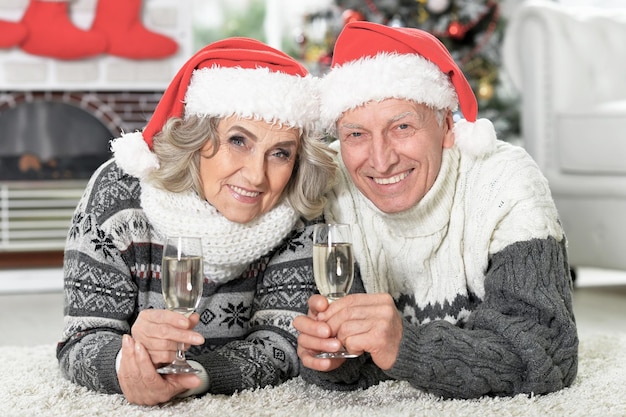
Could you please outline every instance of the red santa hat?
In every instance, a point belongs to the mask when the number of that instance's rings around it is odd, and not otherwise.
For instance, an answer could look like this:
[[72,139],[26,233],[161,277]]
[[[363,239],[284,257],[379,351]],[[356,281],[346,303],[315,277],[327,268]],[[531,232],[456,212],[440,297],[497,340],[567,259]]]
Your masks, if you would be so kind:
[[201,49],[184,64],[165,91],[152,116],[143,131],[125,134],[111,142],[111,148],[119,165],[128,173],[143,179],[151,170],[159,168],[158,160],[152,150],[153,136],[161,131],[166,122],[173,117],[184,118],[194,115],[205,117],[226,117],[235,115],[284,125],[300,129],[310,130],[315,127],[319,116],[319,102],[315,80],[302,65],[288,55],[254,39],[235,37],[215,42]]
[[332,130],[343,112],[357,107],[370,101],[380,101],[390,98],[406,99],[415,101],[436,109],[460,110],[464,118],[455,123],[455,144],[464,152],[477,156],[487,154],[495,148],[496,134],[492,123],[486,119],[477,119],[478,108],[476,98],[466,78],[444,45],[430,33],[414,28],[392,27],[365,21],[356,21],[346,25],[336,41],[330,72],[323,79],[320,92],[321,104],[320,122],[325,129]]

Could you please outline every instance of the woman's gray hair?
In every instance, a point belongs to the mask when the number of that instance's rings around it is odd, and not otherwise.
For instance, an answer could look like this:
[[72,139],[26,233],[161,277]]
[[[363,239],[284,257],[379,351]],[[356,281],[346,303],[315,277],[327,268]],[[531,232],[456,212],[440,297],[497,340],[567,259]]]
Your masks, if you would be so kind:
[[[219,139],[217,134],[220,118],[191,116],[185,119],[175,118],[168,120],[161,132],[154,136],[153,149],[161,167],[152,172],[150,179],[156,186],[175,193],[193,190],[203,199],[205,199],[200,173],[200,153],[209,140],[212,144],[215,155],[219,146]],[[334,158],[335,154],[317,133],[305,130],[300,133],[300,143],[297,153],[297,157],[291,177],[285,189],[282,197],[294,210],[307,219],[312,219],[322,214],[326,201],[325,194],[335,182],[337,166]]]

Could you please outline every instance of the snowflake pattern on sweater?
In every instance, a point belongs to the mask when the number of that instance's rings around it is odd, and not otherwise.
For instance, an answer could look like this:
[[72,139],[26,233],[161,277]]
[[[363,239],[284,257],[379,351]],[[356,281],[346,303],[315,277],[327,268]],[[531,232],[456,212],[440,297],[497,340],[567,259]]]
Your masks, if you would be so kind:
[[[121,347],[122,335],[127,334],[142,309],[165,309],[161,288],[160,275],[163,237],[151,226],[140,205],[141,185],[137,179],[122,172],[113,161],[108,161],[93,175],[76,209],[68,235],[64,260],[65,328],[56,352],[62,373],[69,380],[99,392],[121,393],[115,367],[116,357]],[[205,345],[190,347],[187,357],[203,365],[209,376],[209,393],[228,394],[245,389],[277,384],[299,374],[299,362],[296,352],[296,333],[291,324],[295,316],[306,313],[308,299],[315,289],[312,271],[312,227],[314,223],[301,220],[280,245],[250,264],[240,277],[224,283],[215,283],[205,280],[202,299],[197,310],[201,320],[194,330],[204,335]]]

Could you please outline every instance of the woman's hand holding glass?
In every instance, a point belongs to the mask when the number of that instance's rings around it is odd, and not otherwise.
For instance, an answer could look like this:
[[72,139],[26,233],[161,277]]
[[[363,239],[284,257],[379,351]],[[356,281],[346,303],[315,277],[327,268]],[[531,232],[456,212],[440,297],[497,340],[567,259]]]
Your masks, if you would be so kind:
[[154,366],[159,366],[172,361],[172,352],[176,350],[177,343],[183,343],[187,346],[194,345],[200,345],[204,343],[205,339],[199,332],[193,330],[199,321],[199,315],[195,312],[187,318],[180,314],[169,310],[159,309],[145,309],[140,312],[131,329],[131,335],[135,342],[140,344],[145,348],[149,355]]
[[[194,312],[200,301],[202,294],[204,278],[203,269],[202,244],[200,238],[184,237],[168,238],[163,250],[161,277],[162,291],[167,308],[188,317]],[[160,368],[156,371],[163,374],[199,373],[199,371],[188,364],[185,358],[184,343],[179,343],[174,361],[168,365]]]

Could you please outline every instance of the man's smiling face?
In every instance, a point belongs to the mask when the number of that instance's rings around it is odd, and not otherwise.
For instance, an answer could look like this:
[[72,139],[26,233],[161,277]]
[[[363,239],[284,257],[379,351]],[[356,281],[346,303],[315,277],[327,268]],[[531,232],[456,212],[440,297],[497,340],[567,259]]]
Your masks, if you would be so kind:
[[397,213],[408,209],[419,203],[435,182],[441,167],[443,149],[454,145],[452,118],[449,112],[440,125],[437,120],[436,112],[421,104],[402,99],[388,99],[380,102],[371,101],[354,109],[344,112],[337,123],[337,136],[340,141],[342,159],[353,181],[359,190],[382,211],[388,213]]

